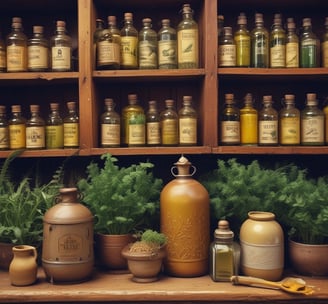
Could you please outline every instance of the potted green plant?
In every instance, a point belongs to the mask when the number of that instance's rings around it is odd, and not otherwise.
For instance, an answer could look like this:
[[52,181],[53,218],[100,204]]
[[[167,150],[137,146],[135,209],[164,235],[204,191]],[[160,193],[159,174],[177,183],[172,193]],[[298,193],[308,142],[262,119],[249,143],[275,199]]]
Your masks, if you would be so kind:
[[159,203],[160,191],[162,187],[162,180],[154,177],[153,173],[150,171],[154,165],[149,162],[134,164],[127,167],[120,167],[116,165],[117,159],[108,153],[104,153],[101,157],[104,162],[102,168],[98,163],[92,162],[87,166],[87,177],[82,179],[78,183],[78,187],[83,197],[83,201],[91,211],[95,217],[95,222],[94,227],[96,243],[96,252],[102,264],[113,270],[127,269],[127,263],[121,256],[121,250],[125,245],[133,240],[132,234],[139,229],[152,225],[151,219],[156,220],[159,216]]
[[128,244],[122,251],[123,257],[127,259],[128,267],[133,276],[132,279],[133,281],[142,283],[151,282],[158,280],[158,276],[162,268],[162,261],[166,254],[165,247],[167,240],[165,235],[154,230],[148,229],[142,233],[140,239],[133,243]]

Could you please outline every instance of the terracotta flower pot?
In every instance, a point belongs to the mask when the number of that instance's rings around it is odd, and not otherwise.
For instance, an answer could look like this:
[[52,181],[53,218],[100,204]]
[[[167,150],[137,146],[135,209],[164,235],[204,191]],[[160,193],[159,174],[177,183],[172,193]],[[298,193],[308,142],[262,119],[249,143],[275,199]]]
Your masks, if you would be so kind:
[[296,242],[292,240],[289,240],[289,255],[292,266],[294,271],[302,275],[313,276],[328,276],[328,258],[327,260],[328,252],[328,244],[320,245],[305,244]]

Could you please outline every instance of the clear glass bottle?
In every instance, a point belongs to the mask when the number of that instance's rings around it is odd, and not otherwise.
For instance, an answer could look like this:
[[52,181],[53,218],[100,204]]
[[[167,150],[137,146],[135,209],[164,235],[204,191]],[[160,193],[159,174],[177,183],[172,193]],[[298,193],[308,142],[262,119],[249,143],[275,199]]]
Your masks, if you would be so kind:
[[247,19],[245,15],[241,13],[238,17],[237,23],[238,27],[234,34],[234,39],[236,47],[236,66],[239,67],[248,67],[250,66],[250,62],[251,42],[250,34],[247,28]]
[[6,44],[3,38],[1,32],[0,35],[0,72],[6,72],[7,68],[7,61],[6,48]]
[[234,94],[225,94],[225,107],[223,111],[222,111],[220,124],[221,136],[220,140],[222,145],[240,145],[240,113],[239,109],[235,105]]
[[26,121],[26,148],[29,149],[44,149],[45,147],[45,123],[44,119],[40,116],[40,106],[38,105],[30,105],[31,118]]
[[296,26],[294,21],[293,18],[288,18],[287,21],[287,27],[286,48],[286,67],[289,68],[298,68],[299,66],[299,38],[296,32]]
[[251,32],[251,66],[257,68],[269,68],[269,35],[268,31],[264,26],[263,18],[263,14],[257,13],[255,16],[255,28]]
[[97,45],[98,41],[102,34],[102,32],[104,29],[104,22],[102,19],[98,18],[96,20],[96,28],[93,34],[93,50],[94,62],[95,68],[97,65]]
[[210,267],[209,272],[211,277],[213,281],[218,282],[224,281],[229,282],[232,275],[238,275],[239,268],[240,262],[240,245],[234,241],[234,233],[230,229],[228,220],[221,220],[218,222],[218,226],[214,233],[214,240],[210,246]]
[[28,71],[47,71],[49,68],[49,44],[48,40],[43,35],[44,30],[43,26],[33,26],[33,37],[28,40]]
[[12,28],[11,32],[7,35],[6,42],[7,66],[7,72],[23,72],[27,71],[27,38],[23,31],[22,23],[22,19],[19,17],[12,17]]
[[324,112],[318,108],[318,103],[316,94],[312,93],[308,93],[306,96],[307,99],[305,108],[301,112],[301,145],[324,145]]
[[120,51],[121,55],[121,69],[138,69],[138,32],[133,24],[133,13],[124,13],[124,25],[121,31],[121,47]]
[[263,108],[259,112],[259,124],[258,128],[259,134],[258,138],[259,142],[259,145],[266,146],[278,145],[278,113],[273,107],[273,101],[271,95],[266,95],[268,96],[263,96]]
[[199,68],[199,35],[198,26],[197,22],[193,18],[193,11],[189,4],[184,4],[182,10],[182,21],[178,24],[177,31],[178,53],[178,68],[182,69]]
[[193,146],[197,145],[197,113],[192,104],[192,96],[183,96],[182,106],[178,113],[179,123],[178,129],[179,131],[179,145],[184,146]]
[[113,98],[105,98],[105,110],[102,114],[100,118],[101,132],[101,147],[107,148],[108,147],[120,147],[120,131],[121,125],[120,120],[120,116],[115,110],[115,104]]
[[300,112],[295,106],[295,96],[291,94],[284,95],[284,100],[285,106],[280,110],[279,115],[279,141],[280,145],[300,145]]
[[220,37],[221,37],[223,33],[224,23],[224,16],[222,15],[218,15],[217,18],[218,35],[218,41],[220,41]]
[[122,138],[121,143],[128,146],[144,146],[146,142],[145,121],[145,116],[143,108],[138,104],[138,99],[136,94],[128,94],[128,105],[124,107],[122,113],[121,118],[122,116],[121,134]]
[[117,26],[117,23],[116,16],[111,15],[107,17],[108,23],[108,28],[115,42],[119,44],[119,53],[118,55],[119,59],[119,63],[117,67],[117,69],[119,69],[121,65],[121,33]]
[[22,149],[26,148],[26,121],[25,117],[22,116],[21,110],[21,106],[19,105],[13,105],[12,104],[11,109],[12,114],[9,120],[9,148],[12,149]]
[[71,37],[67,34],[66,27],[66,22],[61,20],[56,22],[56,28],[55,35],[50,38],[51,58],[51,70],[57,72],[66,72],[72,70],[72,41]]
[[258,143],[258,112],[253,106],[253,98],[252,96],[249,92],[245,97],[244,101],[244,105],[242,109],[240,109],[240,118],[241,138],[241,145],[257,145]]
[[165,110],[164,110],[160,113],[161,131],[161,141],[163,146],[177,146],[179,142],[178,121],[178,115],[175,109],[175,101],[172,99],[168,99],[166,100],[165,101]]
[[281,15],[279,14],[275,14],[272,29],[270,33],[270,67],[273,68],[285,68],[286,66],[286,33],[282,26],[282,22]]
[[312,30],[312,25],[311,18],[304,18],[303,21],[303,30],[301,35],[300,46],[300,66],[303,68],[309,68],[318,67],[320,62],[318,57],[318,53],[320,49],[318,49],[318,39],[317,37]]
[[157,146],[161,144],[160,120],[160,118],[159,113],[157,107],[157,103],[154,99],[148,102],[149,106],[148,110],[146,114],[146,137],[147,145],[150,146]]
[[178,67],[177,60],[177,37],[176,30],[170,26],[170,19],[162,19],[162,26],[158,33],[158,69],[175,69]]
[[59,110],[59,103],[50,103],[50,112],[48,117],[46,121],[46,149],[62,149],[63,147],[63,121],[60,115]]
[[138,53],[139,69],[157,69],[158,65],[158,60],[157,55],[158,49],[157,34],[152,28],[152,22],[151,18],[145,18],[142,20],[143,26],[139,32],[138,37],[139,37],[138,42]]
[[79,148],[79,138],[80,134],[79,127],[79,117],[77,107],[77,103],[73,101],[69,101],[68,103],[67,101],[67,106],[68,114],[64,117],[63,122],[63,142],[64,148]]
[[322,67],[328,67],[328,17],[325,18],[324,28],[324,32],[322,38],[321,49],[322,63]]
[[236,65],[236,45],[232,35],[232,28],[230,27],[224,27],[223,31],[223,35],[220,37],[219,46],[219,66],[222,67],[235,67]]
[[6,108],[4,105],[0,105],[0,150],[8,150],[9,148],[9,124],[6,115]]

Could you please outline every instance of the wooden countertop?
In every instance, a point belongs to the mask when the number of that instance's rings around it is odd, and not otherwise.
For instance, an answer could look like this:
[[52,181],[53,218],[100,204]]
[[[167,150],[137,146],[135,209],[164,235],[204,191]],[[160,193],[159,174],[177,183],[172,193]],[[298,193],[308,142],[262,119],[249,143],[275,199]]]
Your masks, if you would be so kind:
[[41,303],[45,302],[66,303],[74,303],[78,302],[91,303],[101,302],[103,303],[134,302],[155,302],[222,303],[288,303],[292,302],[301,303],[328,303],[328,278],[315,278],[303,277],[308,285],[315,286],[315,293],[309,296],[297,295],[292,295],[283,291],[242,286],[236,286],[229,283],[213,282],[209,276],[204,276],[196,278],[177,278],[162,276],[159,281],[151,283],[136,283],[131,280],[131,274],[112,274],[109,272],[103,272],[95,271],[93,276],[89,281],[77,284],[57,285],[50,284],[46,280],[42,269],[39,269],[37,282],[32,286],[18,287],[12,286],[9,279],[8,272],[0,271],[0,303],[10,303],[27,302]]

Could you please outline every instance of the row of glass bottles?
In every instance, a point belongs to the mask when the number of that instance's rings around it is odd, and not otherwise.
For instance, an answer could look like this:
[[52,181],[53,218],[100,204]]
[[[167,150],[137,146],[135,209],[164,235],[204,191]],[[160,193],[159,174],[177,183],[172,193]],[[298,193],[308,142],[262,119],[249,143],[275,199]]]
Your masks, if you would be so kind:
[[182,108],[177,112],[175,109],[175,101],[172,99],[165,100],[165,109],[159,113],[157,106],[157,102],[154,100],[149,101],[149,108],[145,114],[144,109],[139,104],[137,94],[128,94],[128,105],[122,109],[122,114],[120,115],[114,110],[115,104],[112,98],[105,98],[105,109],[100,118],[100,143],[102,147],[112,147],[127,146],[131,147],[138,146],[179,146],[177,145],[188,146],[197,145],[197,114],[192,105],[192,96],[183,96]]
[[[310,68],[322,66],[323,67],[328,67],[328,17],[326,17],[324,25],[325,31],[320,44],[320,40],[314,32],[313,33],[311,18],[304,18],[302,21],[302,26],[300,35],[298,35],[295,23],[293,18],[288,18],[285,29],[282,23],[282,14],[274,14],[273,24],[269,32],[264,25],[263,14],[259,13],[255,13],[255,26],[250,32],[247,28],[247,18],[244,13],[240,13],[237,20],[237,29],[233,32],[232,27],[224,27],[224,18],[222,15],[218,16],[218,31],[219,39],[218,54],[219,67],[242,67],[271,68]],[[320,54],[322,59],[320,63]]]
[[17,149],[46,149],[79,148],[79,119],[76,107],[76,102],[67,102],[68,113],[65,118],[61,118],[59,111],[59,103],[50,103],[50,112],[48,117],[45,121],[40,115],[40,109],[39,105],[30,105],[30,118],[26,119],[22,114],[20,105],[11,105],[11,116],[8,120],[6,117],[6,107],[0,104],[0,150]]
[[108,27],[104,29],[104,22],[100,19],[96,19],[96,29],[94,33],[94,42],[95,62],[96,68],[100,70],[117,69],[177,69],[198,68],[199,64],[199,40],[198,26],[196,22],[193,18],[193,12],[189,4],[184,4],[182,8],[182,20],[178,25],[176,30],[170,26],[170,19],[162,19],[162,27],[157,33],[152,28],[152,18],[144,18],[142,21],[143,25],[142,29],[138,32],[133,23],[133,14],[128,12],[124,14],[124,25],[121,30],[117,28],[115,16],[108,16]]
[[54,35],[48,39],[44,37],[44,27],[39,25],[33,26],[33,36],[28,39],[23,30],[22,22],[22,18],[18,17],[12,17],[12,29],[4,41],[0,36],[0,72],[24,72],[28,71],[35,72],[45,71],[64,72],[72,70],[72,42],[71,37],[67,34],[65,21],[60,20],[56,22],[56,30]]
[[222,145],[259,145],[263,146],[286,145],[321,145],[328,144],[328,109],[326,106],[324,111],[318,108],[318,102],[315,93],[308,93],[306,96],[306,107],[301,111],[295,107],[295,96],[290,94],[284,96],[284,106],[279,112],[273,108],[273,103],[272,96],[263,96],[263,108],[259,111],[254,108],[252,95],[249,93],[245,96],[244,105],[240,110],[235,106],[234,94],[225,94],[225,108],[222,113],[220,122],[221,134],[220,141]]

